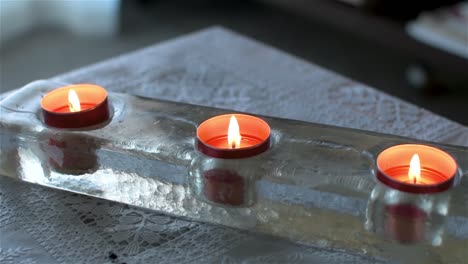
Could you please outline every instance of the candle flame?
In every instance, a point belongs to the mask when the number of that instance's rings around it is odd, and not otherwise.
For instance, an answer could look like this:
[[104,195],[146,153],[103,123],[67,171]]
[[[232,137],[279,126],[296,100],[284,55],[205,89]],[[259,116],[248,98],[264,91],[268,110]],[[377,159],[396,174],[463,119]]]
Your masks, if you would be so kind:
[[228,146],[231,148],[239,148],[240,146],[241,138],[239,126],[237,120],[233,114],[230,119],[230,121],[228,129]]
[[421,171],[420,166],[420,161],[419,156],[418,154],[414,154],[410,162],[410,166],[408,174],[409,180],[415,184],[420,180],[420,175]]
[[72,89],[70,89],[68,93],[68,103],[70,112],[77,112],[81,110],[81,108],[80,101],[76,92]]

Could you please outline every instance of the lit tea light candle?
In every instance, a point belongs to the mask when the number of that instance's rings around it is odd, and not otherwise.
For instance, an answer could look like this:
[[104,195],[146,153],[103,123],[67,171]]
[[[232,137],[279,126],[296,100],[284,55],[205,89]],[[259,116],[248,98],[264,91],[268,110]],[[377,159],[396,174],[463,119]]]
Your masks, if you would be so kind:
[[439,226],[438,221],[442,215],[438,210],[437,204],[443,204],[446,196],[443,192],[449,189],[453,184],[457,171],[457,162],[447,153],[434,147],[415,144],[404,144],[391,147],[381,152],[376,161],[377,165],[376,176],[382,185],[378,184],[374,189],[376,196],[372,197],[371,218],[375,229],[378,233],[383,232],[386,237],[401,243],[416,243],[424,241],[435,243],[438,232],[433,232],[435,228]]
[[227,114],[214,117],[203,122],[197,129],[197,149],[202,153],[208,156],[216,158],[228,159],[245,158],[257,155],[265,151],[269,148],[270,140],[270,127],[266,122],[259,118],[253,116],[241,114]]
[[449,154],[439,149],[425,145],[409,144],[404,144],[391,147],[381,152],[377,159],[377,167],[376,176],[381,182],[390,187],[404,192],[417,193],[428,193],[441,192],[450,188],[453,184],[457,169],[457,163]]
[[42,98],[41,105],[44,122],[50,126],[60,128],[83,128],[101,123],[109,119],[109,107],[107,97],[107,92],[104,88],[97,85],[89,84],[77,84],[62,87],[54,90],[48,93]]
[[[246,205],[246,193],[249,192],[249,178],[234,167],[241,165],[233,159],[242,159],[251,157],[262,153],[269,148],[270,140],[270,128],[268,124],[261,119],[248,115],[240,114],[228,115],[215,116],[207,120],[200,125],[197,130],[197,149],[202,153],[212,158],[226,159],[217,166],[203,172],[203,191],[204,197],[210,201],[220,204],[232,206]],[[225,165],[230,163],[230,159],[234,163],[225,167]]]

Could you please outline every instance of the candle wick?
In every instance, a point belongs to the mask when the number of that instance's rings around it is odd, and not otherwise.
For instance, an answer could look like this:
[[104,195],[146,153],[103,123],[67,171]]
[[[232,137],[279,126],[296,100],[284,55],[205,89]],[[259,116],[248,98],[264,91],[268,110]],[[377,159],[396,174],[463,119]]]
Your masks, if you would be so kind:
[[76,112],[75,108],[74,108],[72,103],[69,102],[68,104],[70,112]]
[[417,180],[417,178],[415,177],[413,177],[413,184],[416,184]]
[[234,140],[231,145],[231,148],[234,149],[236,148],[236,144]]

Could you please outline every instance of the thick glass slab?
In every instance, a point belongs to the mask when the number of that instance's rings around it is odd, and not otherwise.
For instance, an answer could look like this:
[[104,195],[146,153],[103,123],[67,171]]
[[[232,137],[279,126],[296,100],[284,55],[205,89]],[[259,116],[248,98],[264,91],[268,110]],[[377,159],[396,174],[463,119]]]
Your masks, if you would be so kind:
[[[0,174],[23,181],[132,205],[180,217],[273,235],[321,247],[341,249],[383,259],[414,258],[423,263],[461,263],[468,258],[468,182],[464,175],[468,174],[468,148],[437,144],[383,134],[268,117],[263,117],[273,130],[270,149],[261,155],[227,164],[222,160],[209,158],[197,152],[194,147],[196,128],[203,121],[213,116],[231,112],[226,110],[150,99],[115,93],[108,94],[113,116],[107,123],[84,129],[59,129],[48,127],[43,123],[40,108],[40,99],[47,92],[65,84],[37,81],[18,90],[0,102]],[[374,174],[376,157],[384,148],[403,143],[420,143],[435,146],[448,152],[458,161],[459,168],[454,187],[446,192],[437,194],[411,195],[390,189],[376,181]],[[211,181],[199,171],[228,168],[238,171],[243,181]],[[394,214],[389,209],[400,203],[425,212],[423,218],[414,217],[410,219]],[[235,195],[220,199],[213,190],[228,190]]]

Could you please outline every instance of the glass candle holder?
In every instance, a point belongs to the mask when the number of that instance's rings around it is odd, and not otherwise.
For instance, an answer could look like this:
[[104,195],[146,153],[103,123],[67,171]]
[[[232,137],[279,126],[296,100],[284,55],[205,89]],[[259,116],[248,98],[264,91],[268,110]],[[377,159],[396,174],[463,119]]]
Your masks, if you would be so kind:
[[[38,80],[14,92],[0,102],[0,174],[22,181],[126,204],[177,217],[277,236],[297,242],[323,246],[329,250],[342,250],[380,259],[395,260],[385,249],[396,249],[394,242],[370,232],[363,224],[366,214],[377,208],[395,214],[385,222],[393,223],[399,214],[425,217],[426,226],[418,232],[425,235],[412,235],[413,239],[393,236],[400,241],[418,241],[414,237],[433,238],[434,244],[439,242],[432,233],[437,223],[431,217],[444,217],[446,222],[442,244],[436,246],[397,246],[443,263],[463,263],[468,257],[468,214],[467,147],[429,143],[455,156],[459,166],[459,171],[453,182],[454,186],[445,192],[416,194],[419,200],[413,202],[425,212],[411,212],[412,207],[397,209],[408,202],[404,199],[381,202],[383,198],[376,199],[377,204],[369,204],[369,198],[375,185],[375,176],[371,171],[375,166],[375,158],[385,148],[408,142],[421,142],[412,139],[364,131],[269,117],[262,117],[272,128],[270,142],[266,151],[247,157],[225,158],[209,156],[198,148],[199,139],[210,143],[209,138],[202,137],[193,138],[201,124],[211,117],[225,114],[226,110],[140,97],[117,93],[108,93],[112,116],[108,121],[91,127],[68,129],[51,127],[43,122],[40,100],[44,95],[65,84]],[[49,162],[50,156],[59,161],[62,153],[93,153],[98,169],[94,172],[71,176],[73,166],[57,171]],[[240,131],[250,140],[260,129],[244,130],[240,115],[235,114],[238,118]],[[63,150],[59,147],[62,142],[79,141],[90,146],[89,150],[73,144]],[[376,227],[385,227],[382,213],[373,213],[375,218],[369,218]],[[404,222],[399,222],[388,229],[390,234],[399,233],[391,230],[405,230]],[[437,196],[448,195],[450,190],[450,211],[444,212],[446,202]],[[225,168],[236,173],[232,178],[230,174],[209,172],[213,169]],[[237,189],[242,195],[223,195],[223,189]],[[225,145],[230,116],[222,128]],[[389,196],[396,191],[381,182]],[[55,149],[48,155],[40,145]],[[413,194],[397,190],[399,197]],[[387,210],[382,204],[399,206]],[[193,178],[187,175],[188,167]],[[49,146],[50,137],[55,141]],[[424,207],[427,203],[432,204],[430,208]],[[421,165],[426,160],[421,156]],[[206,189],[205,179],[210,185]]]

